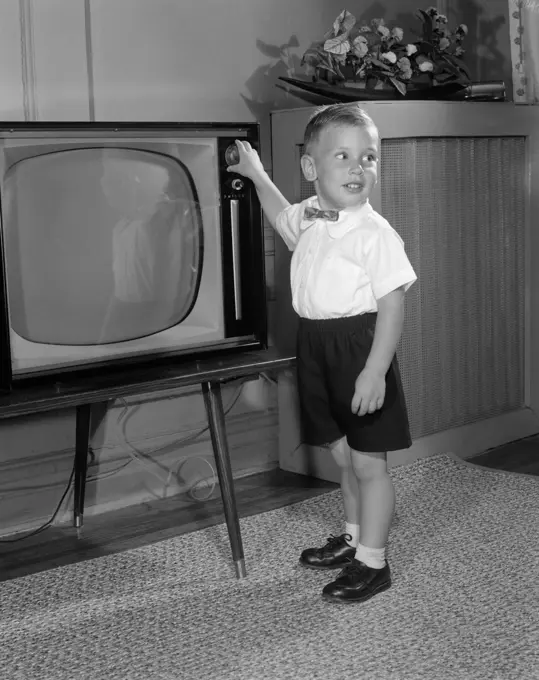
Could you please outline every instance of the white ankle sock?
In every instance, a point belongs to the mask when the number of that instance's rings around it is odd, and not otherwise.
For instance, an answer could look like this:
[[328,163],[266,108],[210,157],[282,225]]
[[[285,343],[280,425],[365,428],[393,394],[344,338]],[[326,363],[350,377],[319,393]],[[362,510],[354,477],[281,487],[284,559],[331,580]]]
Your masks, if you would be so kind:
[[346,522],[345,527],[345,533],[350,535],[352,537],[350,541],[347,540],[347,543],[356,549],[359,542],[360,529],[360,525]]
[[376,569],[380,569],[384,567],[386,563],[385,556],[385,548],[378,549],[366,547],[359,543],[356,549],[355,559],[364,563],[369,567]]

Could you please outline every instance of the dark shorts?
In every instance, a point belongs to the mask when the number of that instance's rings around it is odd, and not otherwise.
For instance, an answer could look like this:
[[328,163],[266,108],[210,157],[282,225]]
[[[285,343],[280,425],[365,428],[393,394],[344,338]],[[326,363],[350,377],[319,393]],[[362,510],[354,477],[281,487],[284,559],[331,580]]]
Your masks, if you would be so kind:
[[359,416],[351,412],[351,404],[355,389],[355,381],[364,367],[372,345],[377,313],[368,313],[357,316],[333,319],[315,320],[300,318],[297,341],[297,372],[303,439],[307,445],[322,446],[335,442],[345,436],[350,447],[358,451],[379,452],[410,448],[411,442],[408,418],[398,364],[395,356],[386,376],[386,391],[383,407],[372,414]]

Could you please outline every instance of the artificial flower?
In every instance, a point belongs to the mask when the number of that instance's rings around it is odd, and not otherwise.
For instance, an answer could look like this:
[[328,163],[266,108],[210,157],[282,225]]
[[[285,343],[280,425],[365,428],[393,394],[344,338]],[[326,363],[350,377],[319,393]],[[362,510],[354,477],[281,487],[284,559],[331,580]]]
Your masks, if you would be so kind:
[[331,83],[345,83],[349,81],[363,81],[368,88],[381,83],[391,85],[402,95],[406,95],[407,89],[452,84],[467,85],[470,81],[470,76],[461,58],[464,53],[463,43],[469,29],[462,23],[454,30],[449,29],[447,17],[431,6],[426,10],[419,9],[417,16],[422,23],[422,31],[414,42],[407,41],[403,29],[397,26],[387,26],[383,18],[376,18],[366,22],[358,21],[355,16],[345,9],[337,16],[324,40],[313,44],[304,54],[301,62],[307,73],[317,80],[326,80]]
[[433,63],[429,60],[425,58],[421,59],[421,61],[418,57],[418,67],[420,71],[424,73],[431,72],[433,71],[434,67]]
[[354,40],[352,44],[352,52],[360,59],[364,57],[368,52],[368,40],[362,35],[358,35]]
[[395,53],[391,51],[387,51],[389,52],[382,53],[381,52],[380,57],[393,64],[397,62],[397,57]]

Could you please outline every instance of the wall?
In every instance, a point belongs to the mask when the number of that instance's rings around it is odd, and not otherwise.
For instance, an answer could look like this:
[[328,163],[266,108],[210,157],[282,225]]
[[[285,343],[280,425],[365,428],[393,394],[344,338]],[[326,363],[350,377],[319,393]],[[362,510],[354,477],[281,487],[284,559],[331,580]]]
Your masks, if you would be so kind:
[[[0,114],[4,120],[178,120],[225,121],[258,120],[262,123],[264,163],[270,170],[268,113],[273,109],[306,105],[279,85],[276,76],[295,73],[303,50],[324,34],[343,7],[343,0],[150,0],[2,0],[0,7]],[[132,400],[128,410],[122,402],[94,412],[91,475],[87,496],[87,512],[100,512],[117,506],[178,493],[210,475],[211,447],[205,427],[205,414],[199,392],[180,395],[163,394],[159,398]],[[66,411],[0,423],[0,534],[34,525],[52,514],[70,475],[74,442],[74,412]],[[267,387],[260,405],[240,396],[226,418],[235,477],[276,465],[278,460],[276,398],[273,388]],[[470,35],[480,40],[480,50],[467,55],[474,78],[499,78],[510,72],[508,43],[504,31],[507,3],[496,0],[448,3],[449,10],[470,24]],[[353,1],[345,6],[360,18],[384,17],[388,23],[395,21],[405,29],[418,25],[413,18],[418,0],[386,0],[369,4]],[[273,234],[267,230],[267,268],[271,309]],[[238,388],[232,384],[224,390],[225,405],[234,402]]]
[[[287,0],[243,0],[194,2],[167,0],[35,0],[2,0],[0,7],[0,74],[2,89],[0,114],[4,120],[148,120],[263,121],[265,129],[264,156],[269,168],[268,119],[271,108],[303,105],[302,101],[275,87],[276,74],[287,74],[287,66],[282,59],[284,46],[291,44],[295,64],[313,36],[321,35],[340,9],[336,1],[299,0],[290,8]],[[211,477],[212,454],[201,395],[197,389],[181,395],[162,394],[158,398],[131,400],[127,411],[121,402],[94,411],[91,467],[87,498],[87,514],[149,499],[173,495]],[[51,516],[70,476],[74,443],[74,411],[66,411],[0,423],[0,533],[31,527]],[[235,477],[276,466],[278,461],[276,391],[268,385],[259,404],[238,395],[238,385],[229,385],[222,390],[225,407],[234,403],[226,419]],[[268,240],[268,257],[271,262],[272,239]]]
[[505,81],[508,100],[513,100],[512,81],[511,50],[509,35],[509,12],[513,10],[514,0],[454,0],[449,3],[450,7],[448,14],[450,20],[457,17],[468,26],[467,53],[465,58],[473,79],[478,81],[499,80]]

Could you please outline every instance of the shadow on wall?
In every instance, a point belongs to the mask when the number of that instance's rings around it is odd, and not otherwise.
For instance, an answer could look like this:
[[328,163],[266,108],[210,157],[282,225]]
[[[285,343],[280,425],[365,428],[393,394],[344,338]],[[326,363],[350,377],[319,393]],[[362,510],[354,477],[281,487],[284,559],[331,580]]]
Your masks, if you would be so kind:
[[257,68],[245,84],[250,96],[241,95],[245,103],[257,121],[261,122],[268,121],[270,111],[308,105],[310,101],[314,103],[319,103],[320,98],[314,95],[310,99],[308,93],[298,99],[283,82],[279,81],[279,77],[301,77],[303,70],[300,64],[303,51],[297,50],[300,46],[296,35],[292,35],[286,44],[280,45],[273,45],[257,39],[256,43],[257,47],[262,54],[271,59],[268,63]]
[[472,79],[477,81],[504,80],[508,97],[512,94],[510,44],[508,14],[509,10],[507,1],[493,0],[488,3],[471,0],[458,0],[456,7],[450,11],[449,20],[453,23],[464,23],[468,26],[467,51],[465,57],[465,61],[472,75]]

